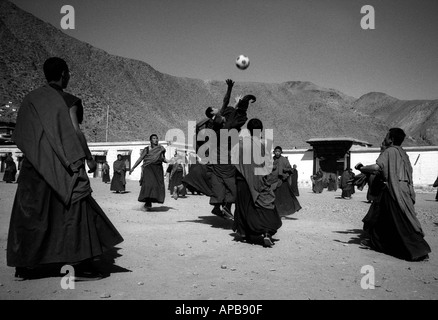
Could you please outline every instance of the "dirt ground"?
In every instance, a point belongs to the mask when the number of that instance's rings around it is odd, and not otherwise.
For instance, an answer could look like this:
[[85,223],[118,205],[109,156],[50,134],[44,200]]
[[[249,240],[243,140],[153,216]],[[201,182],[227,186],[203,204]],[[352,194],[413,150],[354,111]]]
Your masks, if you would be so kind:
[[[14,279],[14,269],[6,266],[7,235],[11,209],[17,185],[0,182],[0,300],[83,300],[100,300],[104,299],[123,300],[293,300],[391,300],[418,299],[434,300],[438,298],[438,257],[436,253],[438,246],[438,204],[435,200],[435,192],[417,191],[416,211],[432,250],[429,261],[409,262],[367,249],[360,244],[362,225],[361,221],[369,206],[366,202],[366,189],[356,192],[351,200],[340,199],[340,190],[315,194],[309,189],[301,189],[299,199],[303,209],[283,220],[283,224],[274,238],[280,239],[271,249],[236,241],[231,222],[212,215],[207,196],[189,195],[176,201],[167,194],[164,205],[154,205],[153,211],[147,213],[137,200],[139,185],[137,181],[128,181],[126,194],[116,194],[109,191],[109,184],[102,183],[100,179],[92,179],[93,195],[125,239],[115,250],[104,257],[104,261],[114,263],[105,267],[111,276],[97,281],[76,282],[74,289],[62,290],[60,277],[21,281]],[[368,265],[374,267],[375,289],[361,289],[361,278],[372,273],[361,273],[361,268]]]

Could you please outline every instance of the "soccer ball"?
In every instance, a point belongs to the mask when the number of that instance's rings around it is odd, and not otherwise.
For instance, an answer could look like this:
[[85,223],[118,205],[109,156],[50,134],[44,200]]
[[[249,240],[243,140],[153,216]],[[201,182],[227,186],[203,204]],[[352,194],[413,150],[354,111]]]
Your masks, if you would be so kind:
[[236,65],[238,69],[244,70],[248,68],[250,63],[249,59],[248,57],[243,55],[239,55],[237,59],[236,60]]

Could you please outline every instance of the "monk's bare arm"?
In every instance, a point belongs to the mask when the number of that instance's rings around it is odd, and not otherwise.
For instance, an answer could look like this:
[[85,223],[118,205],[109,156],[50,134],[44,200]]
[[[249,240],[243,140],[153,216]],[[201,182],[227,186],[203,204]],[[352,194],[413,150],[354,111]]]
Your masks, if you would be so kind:
[[145,148],[142,152],[140,156],[135,163],[129,172],[130,175],[134,170],[141,162],[144,158],[147,152],[146,151],[147,148]]
[[228,107],[230,100],[232,90],[234,83],[235,82],[230,79],[227,79],[226,81],[227,87],[227,91],[224,97],[223,104],[221,110],[219,111],[219,115],[222,115],[225,109],[226,108]]

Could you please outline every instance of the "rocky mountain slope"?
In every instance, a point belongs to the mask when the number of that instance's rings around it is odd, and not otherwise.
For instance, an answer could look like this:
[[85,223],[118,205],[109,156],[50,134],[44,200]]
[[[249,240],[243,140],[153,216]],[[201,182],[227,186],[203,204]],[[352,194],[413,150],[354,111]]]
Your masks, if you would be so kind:
[[[221,106],[226,89],[225,79],[210,81],[178,77],[161,73],[145,62],[115,56],[69,36],[53,26],[20,9],[9,1],[0,0],[0,104],[11,102],[18,107],[24,95],[46,82],[41,69],[45,59],[51,56],[59,56],[67,61],[73,74],[68,91],[81,97],[85,107],[85,120],[82,127],[89,141],[120,141],[147,140],[151,133],[157,133],[162,140],[169,129],[178,128],[187,133],[187,121],[200,121],[204,116],[204,110],[209,106]],[[397,125],[405,129],[410,137],[404,145],[438,145],[437,125],[438,101],[401,101],[383,94],[371,93],[357,99],[333,89],[323,88],[309,82],[292,81],[278,84],[258,83],[235,83],[232,96],[250,94],[257,96],[257,102],[250,106],[249,117],[257,117],[263,120],[265,127],[274,129],[274,143],[286,149],[310,147],[305,140],[320,137],[350,137],[368,142],[378,147],[389,127]]]

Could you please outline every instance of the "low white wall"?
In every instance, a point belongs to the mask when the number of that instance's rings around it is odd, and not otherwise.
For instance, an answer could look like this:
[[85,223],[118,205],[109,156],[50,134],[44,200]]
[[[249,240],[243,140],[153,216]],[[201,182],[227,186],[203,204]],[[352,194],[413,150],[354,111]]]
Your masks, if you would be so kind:
[[[438,175],[438,146],[432,146],[430,147],[404,147],[404,149],[408,154],[413,170],[413,182],[415,187],[426,187],[433,183]],[[360,162],[365,165],[374,164],[380,153],[380,148],[366,148],[362,149],[357,149],[351,152],[351,166],[353,167]],[[353,168],[353,172],[356,174],[361,173]]]
[[[426,147],[405,147],[413,168],[414,187],[429,187],[435,180],[438,175],[438,146]],[[149,145],[149,141],[137,141],[135,142],[112,142],[90,143],[88,145],[92,153],[106,153],[106,159],[111,168],[110,177],[113,175],[113,163],[117,158],[117,154],[124,152],[129,152],[131,156],[131,161],[130,166],[132,167],[140,155],[142,149]],[[302,188],[311,188],[311,184],[310,177],[313,173],[313,149],[293,149],[289,150],[283,150],[283,156],[287,157],[291,165],[297,164],[298,176],[298,185]],[[363,148],[355,146],[350,152],[351,162],[351,167],[360,162],[365,165],[374,163],[381,152],[379,148]],[[18,163],[18,158],[23,156],[22,152],[14,145],[4,145],[0,147],[0,154],[11,152],[14,160]],[[169,146],[167,141],[160,141],[159,143],[166,148],[166,159],[170,160],[176,151],[182,147],[174,144]],[[131,175],[126,175],[127,180],[139,180],[141,173],[140,164]],[[163,164],[163,170],[166,171],[168,164]],[[361,173],[353,169],[355,174]],[[90,179],[95,174],[89,174]]]
[[292,149],[290,150],[283,150],[282,156],[287,157],[291,165],[297,165],[298,177],[298,188],[311,188],[312,184],[310,178],[311,175],[313,175],[313,149]]

